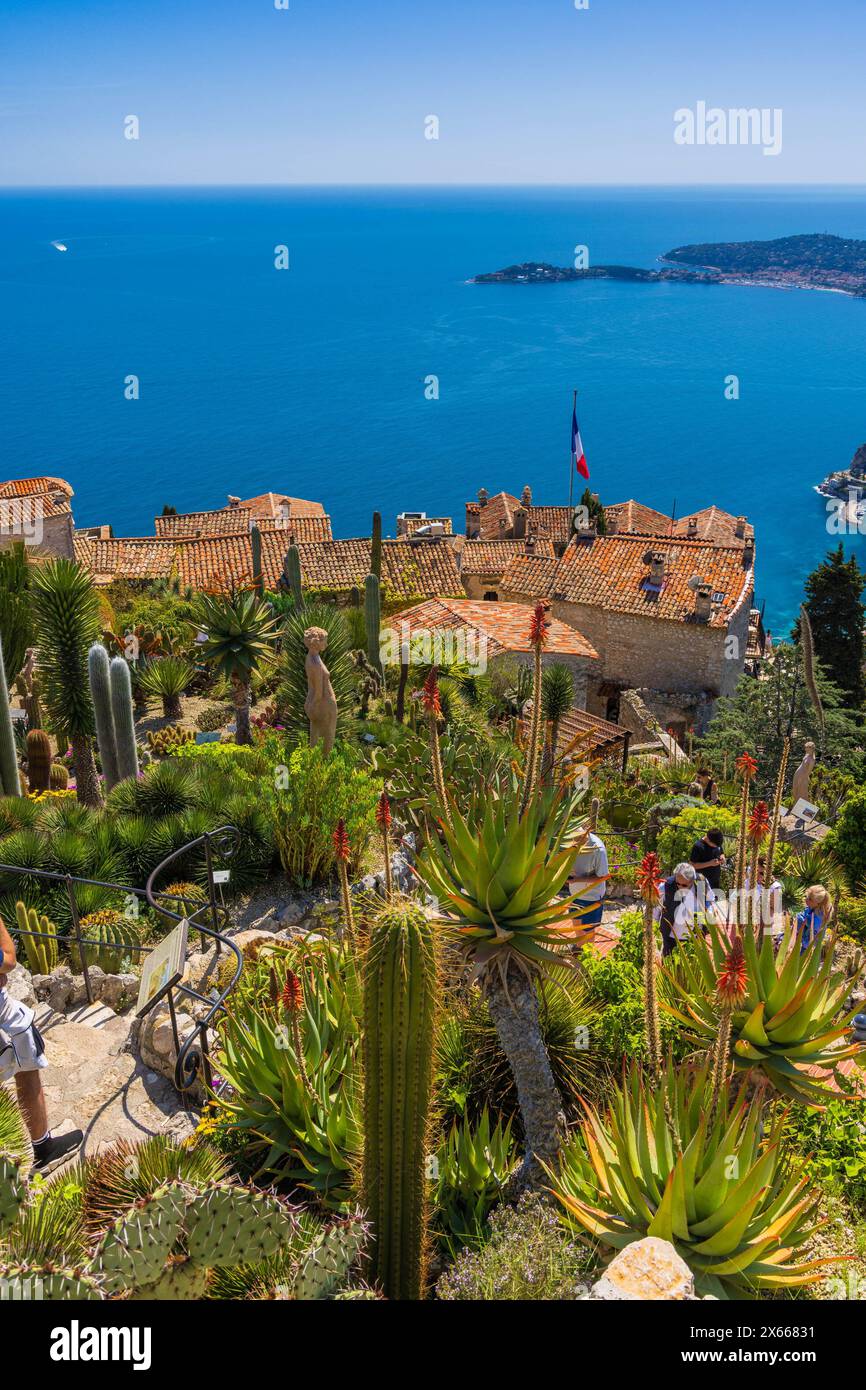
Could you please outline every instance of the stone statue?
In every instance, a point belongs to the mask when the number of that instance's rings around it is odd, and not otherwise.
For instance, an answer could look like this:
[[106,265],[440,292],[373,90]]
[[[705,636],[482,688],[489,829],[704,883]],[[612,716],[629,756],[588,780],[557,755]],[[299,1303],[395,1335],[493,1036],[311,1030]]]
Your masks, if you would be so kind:
[[334,745],[338,713],[338,708],[328,669],[323,662],[320,655],[327,647],[328,635],[325,629],[311,626],[304,633],[304,641],[308,651],[305,664],[308,688],[304,709],[310,724],[309,740],[311,747],[321,742],[326,756]]
[[792,808],[800,798],[810,802],[809,787],[811,775],[816,763],[815,748],[814,742],[808,740],[805,744],[805,753],[801,763],[793,775],[792,788]]

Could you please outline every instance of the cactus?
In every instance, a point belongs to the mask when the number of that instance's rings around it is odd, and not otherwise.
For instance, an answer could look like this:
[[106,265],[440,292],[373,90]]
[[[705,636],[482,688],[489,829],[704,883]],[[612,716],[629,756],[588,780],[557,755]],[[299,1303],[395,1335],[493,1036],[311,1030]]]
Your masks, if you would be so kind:
[[299,1302],[337,1298],[339,1289],[348,1277],[352,1267],[360,1257],[366,1234],[363,1222],[356,1218],[335,1224],[324,1231],[304,1257],[295,1277],[291,1295]]
[[120,971],[124,958],[139,942],[139,932],[131,920],[115,909],[102,909],[80,919],[79,927],[85,944],[80,952],[76,947],[73,953],[78,969],[82,968],[81,955],[86,961],[88,966],[97,966],[107,973],[116,973]]
[[285,582],[292,596],[296,608],[300,609],[303,605],[300,559],[299,551],[296,545],[291,544],[286,553],[283,566]]
[[106,789],[110,789],[118,782],[117,749],[111,698],[109,656],[103,645],[97,642],[90,647],[88,654],[88,668],[90,689],[94,711],[97,741]]
[[128,664],[124,658],[117,656],[111,660],[109,671],[111,700],[114,729],[118,780],[137,777],[139,773],[139,762],[134,723],[131,675]]
[[372,530],[370,571],[381,583],[382,563],[382,520],[380,512],[374,510],[372,520]]
[[262,564],[262,554],[261,533],[258,525],[252,525],[250,531],[252,562],[252,585],[259,598],[264,599],[265,591],[264,578]]
[[6,1298],[30,1301],[99,1301],[102,1296],[98,1283],[82,1271],[75,1269],[66,1269],[50,1266],[0,1264],[0,1283],[4,1289]]
[[20,1159],[8,1153],[0,1153],[0,1235],[5,1234],[16,1222],[26,1201],[26,1185],[22,1171],[22,1165]]
[[386,908],[372,923],[363,974],[364,993],[363,1204],[371,1220],[374,1246],[372,1260],[375,1277],[388,1298],[417,1300],[423,1297],[427,1264],[428,1206],[425,1172],[434,1057],[436,1010],[436,958],[434,928],[419,906],[406,902]]
[[[183,881],[176,881],[159,890],[157,894],[159,902],[156,913],[169,928],[175,924],[175,919],[168,913],[175,913],[189,916],[195,913],[209,901],[207,892],[197,883]],[[165,909],[161,913],[160,908]]]
[[94,1254],[93,1266],[108,1294],[119,1294],[128,1289],[154,1283],[162,1274],[172,1250],[179,1237],[185,1210],[185,1189],[177,1183],[159,1188],[151,1197],[143,1199],[128,1212],[118,1217],[103,1236]]
[[64,790],[68,789],[69,779],[69,771],[63,763],[53,762],[50,767],[49,782],[49,790]]
[[372,573],[367,575],[365,582],[365,602],[364,607],[366,635],[366,647],[368,660],[378,673],[382,672],[380,652],[381,600],[379,579]]
[[171,725],[155,732],[148,731],[147,737],[149,750],[158,756],[170,755],[177,748],[184,744],[194,742],[195,734],[191,729],[184,728],[178,725]]
[[21,794],[15,742],[12,724],[10,702],[3,658],[2,641],[0,641],[0,791],[7,796],[15,796]]
[[51,742],[47,733],[40,729],[34,728],[28,731],[26,740],[29,792],[34,793],[49,790],[52,756]]
[[[16,915],[17,923],[31,972],[44,975],[49,974],[56,966],[58,962],[57,926],[44,914],[40,917],[35,908],[28,909],[22,901],[17,901],[16,906]],[[34,932],[40,932],[39,936],[30,935]]]
[[283,1206],[278,1200],[264,1193],[229,1183],[216,1185],[205,1193],[196,1196],[188,1205],[185,1224],[187,1249],[191,1260],[210,1268],[252,1264],[276,1256],[290,1231],[291,1223]]

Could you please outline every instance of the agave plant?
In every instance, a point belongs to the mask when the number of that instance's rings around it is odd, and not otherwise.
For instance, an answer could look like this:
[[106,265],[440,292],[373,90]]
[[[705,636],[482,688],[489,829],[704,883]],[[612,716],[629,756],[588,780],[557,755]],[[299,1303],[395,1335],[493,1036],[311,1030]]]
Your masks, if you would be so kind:
[[161,698],[164,717],[179,718],[182,714],[181,697],[185,692],[195,674],[195,668],[192,663],[180,656],[163,656],[150,661],[142,668],[138,675],[138,682],[142,690],[148,695]]
[[443,1139],[436,1153],[434,1201],[436,1209],[436,1222],[443,1245],[453,1256],[460,1247],[469,1243],[479,1244],[483,1241],[485,1224],[491,1209],[502,1196],[514,1162],[514,1141],[511,1131],[511,1119],[504,1126],[501,1119],[492,1127],[486,1107],[475,1125],[466,1117],[459,1125],[455,1120],[450,1131]]
[[[810,1179],[793,1175],[780,1142],[786,1116],[778,1113],[767,1139],[762,1139],[761,1105],[746,1102],[744,1088],[734,1101],[722,1094],[714,1118],[710,1116],[710,1081],[707,1069],[675,1071],[670,1065],[659,1083],[651,1083],[635,1065],[612,1095],[609,1111],[602,1117],[588,1105],[582,1133],[563,1152],[561,1167],[552,1188],[564,1209],[564,1222],[616,1251],[648,1235],[671,1242],[694,1273],[697,1293],[718,1297],[753,1298],[757,1291],[804,1285],[818,1280],[826,1260],[807,1260],[801,1250],[813,1233],[818,1196],[806,1196]],[[666,1098],[673,1113],[681,1147],[675,1143],[666,1116]]]
[[[857,1007],[847,1016],[840,1013],[852,982],[833,968],[832,934],[827,930],[823,950],[812,946],[801,952],[795,926],[789,921],[776,955],[769,934],[758,947],[752,930],[743,931],[745,988],[730,1016],[732,1053],[735,1070],[760,1070],[781,1094],[807,1104],[824,1104],[827,1099],[827,1086],[841,1061],[862,1055],[862,1046],[846,1042]],[[724,973],[731,944],[722,926],[712,926],[706,939],[697,934],[678,953],[677,971],[668,973],[669,980],[685,1006],[685,1014],[668,1002],[662,1006],[690,1027],[697,1042],[711,1045],[718,1037],[720,1018],[716,993],[719,976]]]

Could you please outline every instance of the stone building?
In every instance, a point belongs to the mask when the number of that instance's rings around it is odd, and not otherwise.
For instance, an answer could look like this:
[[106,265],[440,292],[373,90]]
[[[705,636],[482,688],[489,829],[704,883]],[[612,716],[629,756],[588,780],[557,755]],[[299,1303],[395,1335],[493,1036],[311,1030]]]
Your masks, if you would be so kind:
[[15,541],[22,541],[33,554],[70,558],[74,558],[74,525],[71,507],[72,487],[60,478],[43,476],[34,478],[11,480],[0,483],[0,549],[10,547]]
[[[636,690],[651,718],[680,738],[688,728],[702,729],[710,717],[715,699],[732,693],[745,668],[754,581],[754,547],[678,537],[661,538],[629,533],[602,537],[589,533],[574,539],[560,559],[516,557],[503,574],[501,589],[504,600],[525,603],[541,598],[549,599],[552,615],[576,628],[600,654],[599,678],[588,688],[587,709],[603,717],[628,724],[622,694]],[[632,721],[633,732],[642,732]]]

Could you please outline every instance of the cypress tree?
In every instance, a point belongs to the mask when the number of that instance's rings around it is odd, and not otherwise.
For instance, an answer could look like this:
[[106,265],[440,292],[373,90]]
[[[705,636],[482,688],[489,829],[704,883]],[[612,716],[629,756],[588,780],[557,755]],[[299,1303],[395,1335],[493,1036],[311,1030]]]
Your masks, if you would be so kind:
[[817,658],[830,678],[857,708],[862,704],[866,693],[863,674],[864,648],[864,619],[866,612],[863,597],[866,575],[853,555],[846,560],[842,543],[808,576],[805,586],[805,606],[809,615]]

